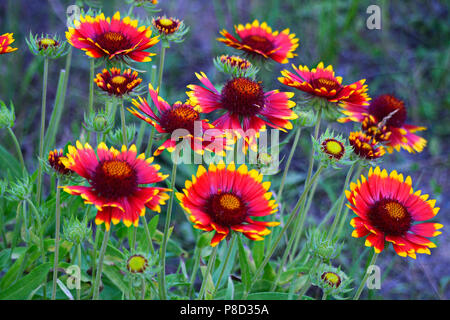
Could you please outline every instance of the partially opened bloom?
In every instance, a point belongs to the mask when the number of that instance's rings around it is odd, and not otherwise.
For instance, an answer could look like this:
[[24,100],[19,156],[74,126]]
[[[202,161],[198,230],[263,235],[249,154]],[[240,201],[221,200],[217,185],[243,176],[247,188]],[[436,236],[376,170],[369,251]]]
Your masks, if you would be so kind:
[[1,35],[0,36],[0,54],[4,54],[12,52],[17,50],[19,48],[15,48],[11,47],[11,45],[15,40],[13,37],[13,33],[6,33]]
[[131,93],[142,81],[142,79],[138,77],[138,73],[135,71],[132,72],[131,69],[127,69],[122,73],[120,69],[114,67],[109,70],[103,69],[102,73],[98,73],[94,81],[100,89],[107,93],[118,97],[122,97],[123,95]]
[[337,169],[337,164],[346,165],[350,164],[351,162],[349,159],[351,148],[347,142],[342,135],[337,135],[333,132],[327,129],[317,140],[312,138],[314,153],[314,158],[321,162],[322,166],[326,167],[330,165]]
[[260,24],[258,20],[254,20],[252,24],[248,23],[245,26],[241,24],[235,26],[235,31],[238,37],[238,39],[224,29],[220,33],[226,38],[217,38],[217,40],[229,46],[243,51],[251,57],[266,60],[271,59],[279,63],[288,63],[289,59],[297,55],[293,53],[298,48],[298,38],[295,38],[295,34],[290,33],[289,29],[285,29],[281,32],[277,31],[272,31],[271,27],[268,26],[266,22]]
[[367,135],[360,131],[356,132],[351,132],[349,136],[349,142],[353,149],[353,151],[359,158],[367,160],[373,160],[377,159],[381,157],[385,154],[385,150],[383,146],[377,142],[375,138]]
[[285,131],[293,128],[292,123],[289,121],[298,118],[292,109],[296,105],[294,101],[289,100],[294,94],[290,92],[280,92],[277,90],[265,91],[261,83],[252,79],[243,77],[235,77],[231,79],[225,84],[220,93],[214,86],[203,72],[200,74],[195,73],[197,77],[205,87],[197,85],[189,85],[188,88],[194,91],[186,92],[193,103],[201,107],[203,113],[210,113],[217,110],[225,112],[220,117],[213,122],[213,125],[224,130],[231,130],[235,135],[239,137],[245,134],[245,142],[256,152],[256,139],[261,131],[265,130],[267,126]]
[[[133,105],[137,108],[127,108],[131,113],[137,117],[155,127],[156,131],[162,135],[166,139],[160,147],[158,147],[154,154],[156,156],[160,154],[166,149],[170,152],[174,151],[177,143],[177,139],[190,139],[192,149],[197,152],[202,154],[211,145],[218,146],[214,143],[216,137],[223,140],[223,133],[216,130],[206,131],[215,128],[207,121],[200,118],[201,112],[201,108],[194,106],[188,101],[184,103],[178,102],[171,105],[158,95],[158,91],[155,90],[151,84],[149,84],[149,90],[150,96],[158,111],[158,115],[151,109],[146,99],[139,97],[139,101],[133,98]],[[218,133],[218,136],[210,136],[209,133]]]
[[403,101],[392,95],[384,94],[376,98],[368,105],[362,105],[358,106],[353,104],[343,105],[342,113],[347,116],[338,120],[341,122],[347,122],[352,121],[362,123],[362,128],[365,133],[374,137],[377,141],[381,141],[386,144],[388,152],[392,153],[394,149],[398,151],[402,148],[411,153],[422,151],[426,145],[427,141],[423,138],[415,134],[415,132],[424,130],[427,128],[413,125],[405,124],[407,116],[407,111]]
[[354,83],[347,85],[342,84],[342,77],[336,76],[332,66],[330,65],[325,68],[323,62],[320,62],[317,67],[310,70],[307,66],[299,66],[298,68],[292,65],[295,73],[284,69],[281,73],[283,76],[278,78],[280,82],[288,86],[293,87],[313,97],[321,98],[333,103],[351,103],[357,105],[367,105],[370,99],[367,94],[367,85],[364,85],[365,79],[360,80]]
[[277,211],[277,205],[272,198],[272,194],[269,190],[270,182],[262,182],[263,176],[255,170],[248,171],[246,164],[236,168],[233,162],[227,166],[222,162],[217,165],[210,164],[208,170],[200,165],[195,176],[192,177],[192,181],[186,181],[183,193],[176,194],[180,204],[189,215],[189,217],[195,228],[206,231],[216,231],[211,241],[211,246],[215,246],[233,231],[242,233],[251,240],[263,240],[263,237],[271,232],[267,227],[277,226],[279,222],[266,222],[254,219],[260,217],[271,215]]
[[345,294],[351,291],[350,285],[352,281],[340,268],[336,268],[330,265],[326,264],[321,264],[316,268],[311,270],[310,276],[312,284],[321,288],[326,295],[330,295],[337,299],[345,299]]
[[226,73],[234,77],[253,77],[260,69],[251,64],[251,62],[246,59],[233,55],[232,56],[228,55],[222,55],[214,60],[214,64],[219,71]]
[[358,216],[351,220],[351,224],[355,229],[351,235],[355,238],[366,237],[365,246],[374,247],[376,254],[384,250],[386,241],[391,244],[399,256],[416,258],[416,253],[425,253],[430,254],[430,249],[437,246],[427,238],[436,236],[440,234],[438,230],[443,227],[440,223],[422,222],[433,218],[438,212],[439,208],[435,207],[435,200],[428,200],[429,196],[418,191],[413,192],[411,177],[404,178],[402,174],[398,174],[395,170],[388,175],[387,171],[377,167],[369,170],[368,179],[361,175],[361,180],[350,184],[350,191],[346,191],[346,196],[350,204],[346,205]]
[[88,143],[84,145],[77,141],[76,147],[69,146],[67,158],[62,160],[66,168],[74,171],[88,182],[89,186],[62,186],[63,190],[69,194],[81,196],[87,204],[94,204],[98,211],[95,220],[96,224],[105,223],[106,229],[110,229],[110,223],[116,224],[122,221],[128,227],[133,224],[137,227],[139,218],[145,214],[145,207],[157,212],[161,210],[160,205],[164,205],[169,196],[166,192],[171,190],[164,188],[142,186],[162,181],[168,176],[159,172],[160,166],[156,164],[151,165],[153,158],[146,159],[144,154],[138,155],[134,144],[128,149],[123,145],[120,152],[111,146],[110,150],[103,142],[98,145],[97,154]]
[[159,41],[158,37],[152,37],[152,32],[151,27],[142,26],[138,28],[138,20],[131,20],[130,17],[120,18],[120,12],[116,12],[112,18],[108,17],[106,19],[103,13],[94,17],[81,15],[79,19],[74,21],[75,28],[70,27],[66,33],[66,37],[69,43],[73,46],[84,51],[89,57],[98,58],[118,59],[122,60],[129,58],[138,62],[146,62],[151,61],[150,57],[156,54],[145,51],[153,46]]
[[67,175],[73,173],[73,171],[65,167],[65,166],[62,160],[63,158],[64,160],[65,156],[62,149],[58,150],[54,150],[50,151],[48,157],[48,163],[52,169],[56,171],[58,174],[63,175]]

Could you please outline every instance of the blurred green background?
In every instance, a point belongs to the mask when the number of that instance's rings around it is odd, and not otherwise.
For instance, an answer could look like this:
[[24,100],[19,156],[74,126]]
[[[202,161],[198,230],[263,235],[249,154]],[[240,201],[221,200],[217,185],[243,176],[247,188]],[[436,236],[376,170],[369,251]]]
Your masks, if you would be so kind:
[[[215,40],[223,27],[231,32],[234,24],[250,22],[254,19],[265,21],[275,30],[290,28],[301,40],[292,63],[314,66],[320,61],[333,65],[337,75],[342,76],[347,84],[365,78],[369,87],[369,95],[373,97],[385,93],[393,93],[404,100],[407,106],[409,123],[426,126],[428,131],[421,133],[428,141],[428,147],[421,154],[409,154],[405,151],[386,156],[382,167],[412,175],[414,187],[432,195],[441,207],[437,220],[445,225],[442,235],[437,238],[438,248],[434,249],[431,256],[421,256],[415,261],[399,258],[390,247],[379,259],[385,279],[379,292],[372,293],[374,298],[401,299],[430,299],[449,298],[450,258],[448,227],[449,194],[450,81],[448,74],[450,67],[450,45],[449,2],[444,0],[418,1],[373,1],[347,0],[343,1],[257,0],[204,1],[160,0],[161,13],[180,18],[191,28],[184,43],[172,45],[167,53],[164,74],[164,96],[168,101],[185,100],[186,85],[198,82],[193,72],[204,71],[214,83],[225,79],[214,69],[212,58],[224,53],[238,53]],[[0,0],[0,33],[13,32],[16,40],[13,46],[20,48],[16,53],[0,56],[0,100],[15,102],[17,121],[14,129],[21,143],[28,167],[36,168],[43,68],[42,59],[31,55],[24,40],[30,32],[56,34],[63,38],[66,27],[66,8],[76,1],[50,0]],[[74,50],[66,103],[55,147],[61,147],[69,140],[76,141],[81,131],[81,122],[87,107],[89,75],[89,63],[82,51]],[[331,172],[322,178],[309,216],[312,223],[326,213],[332,200],[337,198],[342,187],[344,172]],[[310,141],[309,134],[305,130],[289,176],[285,199],[293,203],[305,174]],[[360,254],[368,255],[361,240],[352,239],[346,245],[340,262],[347,268],[361,269]],[[64,67],[65,58],[50,61],[48,97],[49,115],[54,102],[59,72]],[[292,68],[288,65],[272,65],[270,70],[263,70],[261,75],[266,88],[288,90],[276,80],[283,68]],[[366,27],[367,7],[374,3],[382,8],[382,30],[370,30]],[[181,226],[174,229],[175,237],[191,240],[191,227],[180,212],[175,215],[175,222]],[[106,16],[110,16],[117,10],[126,13],[129,7],[124,1],[99,1]],[[13,153],[13,147],[5,132],[0,132],[1,145]],[[353,125],[329,124],[333,128],[347,133]],[[136,16],[144,19],[148,16],[143,9],[135,9]],[[166,161],[163,171],[170,172],[167,154],[159,161]],[[137,64],[138,69],[150,70],[150,64]],[[179,174],[179,185],[187,176],[187,172]],[[96,108],[102,107],[97,98]],[[158,55],[152,63],[158,64]],[[131,117],[130,122],[140,123]],[[148,73],[143,75],[148,83]]]

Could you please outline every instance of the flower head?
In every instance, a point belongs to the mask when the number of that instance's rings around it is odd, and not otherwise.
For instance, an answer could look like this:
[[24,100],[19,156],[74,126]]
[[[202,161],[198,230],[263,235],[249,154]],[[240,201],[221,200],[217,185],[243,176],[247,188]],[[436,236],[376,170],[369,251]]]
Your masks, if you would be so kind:
[[131,72],[131,69],[127,69],[122,73],[120,69],[114,67],[109,70],[103,69],[102,73],[98,73],[94,81],[100,89],[109,94],[117,97],[121,97],[132,92],[142,81],[142,79],[138,77],[138,73],[135,71]]
[[382,157],[385,153],[384,147],[377,142],[374,138],[360,131],[358,132],[351,132],[349,136],[349,142],[353,149],[353,151],[359,158],[367,160],[374,160]]
[[264,236],[271,232],[267,227],[277,226],[279,222],[265,222],[258,220],[253,220],[254,217],[261,217],[270,215],[277,211],[277,204],[272,199],[272,193],[268,191],[270,186],[270,182],[262,182],[263,176],[255,170],[248,171],[246,164],[236,168],[233,162],[227,166],[222,162],[217,165],[210,164],[208,170],[199,165],[196,176],[190,181],[186,181],[183,193],[176,194],[180,204],[189,215],[189,219],[193,222],[195,228],[206,231],[216,231],[211,241],[211,246],[215,246],[232,231],[241,232],[248,238],[252,240],[263,240]]
[[83,145],[77,141],[76,148],[72,146],[68,147],[69,152],[66,159],[62,158],[63,164],[69,169],[74,171],[88,182],[89,186],[62,186],[63,190],[69,194],[81,196],[87,204],[94,204],[98,210],[95,221],[97,225],[103,223],[109,231],[111,220],[115,225],[122,220],[127,227],[138,224],[139,216],[145,215],[145,207],[160,213],[160,207],[169,197],[166,191],[171,191],[165,188],[151,187],[143,187],[142,185],[155,183],[163,180],[168,177],[159,172],[160,165],[151,165],[153,158],[146,159],[144,154],[137,156],[137,150],[133,144],[128,150],[124,145],[120,152],[111,146],[109,150],[104,143],[100,143],[96,153],[89,144]]
[[258,20],[254,20],[252,24],[248,23],[245,26],[241,24],[235,26],[235,31],[238,37],[238,39],[224,29],[220,33],[226,38],[218,38],[217,40],[229,46],[245,52],[249,57],[258,58],[265,61],[271,59],[279,63],[286,63],[297,54],[292,53],[297,49],[299,40],[295,38],[295,34],[290,33],[289,29],[286,29],[280,32],[278,31],[274,31],[264,22],[260,24]]
[[249,60],[233,55],[234,56],[226,55],[222,55],[214,60],[214,64],[219,71],[226,73],[234,77],[253,77],[259,70],[258,68],[253,66]]
[[336,168],[336,164],[349,164],[350,147],[345,139],[340,135],[336,135],[332,132],[327,129],[321,136],[318,140],[313,139],[313,146],[315,154],[315,158],[321,162],[323,166],[328,167],[326,166],[331,165]]
[[245,142],[245,147],[249,146],[256,152],[256,140],[260,131],[266,130],[266,125],[284,131],[292,129],[292,123],[289,121],[297,118],[297,115],[291,110],[296,104],[289,99],[293,97],[293,93],[287,92],[280,92],[277,90],[269,91],[265,91],[261,82],[245,77],[234,77],[227,81],[220,92],[216,89],[204,73],[196,74],[197,77],[205,87],[197,85],[189,85],[188,88],[194,91],[186,92],[193,103],[197,105],[206,113],[210,113],[216,110],[222,111],[225,113],[214,121],[213,125],[218,128],[225,130],[231,130],[235,136],[240,137],[244,136]]
[[148,267],[149,265],[147,257],[146,259],[143,255],[137,254],[135,254],[130,256],[127,260],[126,267],[128,271],[135,274],[136,273],[144,273]]
[[351,220],[351,224],[355,229],[351,235],[357,238],[366,237],[365,245],[371,247],[378,253],[383,251],[386,242],[392,244],[397,254],[403,257],[409,256],[416,259],[416,253],[424,253],[431,254],[429,249],[437,246],[427,238],[439,235],[438,229],[442,228],[441,224],[429,222],[421,222],[431,219],[438,213],[439,209],[435,207],[435,200],[428,200],[428,194],[421,195],[421,190],[413,192],[411,176],[404,179],[403,174],[399,174],[394,170],[388,175],[387,171],[378,167],[369,169],[368,179],[361,175],[361,181],[350,184],[350,190],[345,192],[349,202],[348,207],[358,216]]
[[29,38],[26,40],[29,48],[31,52],[35,55],[43,56],[52,59],[56,59],[63,56],[67,54],[66,46],[67,42],[60,40],[58,36],[43,35],[39,36],[37,34],[33,36],[34,35],[30,32]]
[[373,137],[378,141],[385,143],[389,153],[392,153],[394,149],[398,151],[402,148],[411,153],[420,152],[425,148],[427,141],[423,138],[415,134],[415,132],[424,130],[427,128],[406,124],[407,114],[407,110],[403,101],[392,95],[386,94],[376,97],[368,106],[356,106],[352,104],[343,105],[342,113],[347,116],[339,119],[340,122],[347,122],[352,121],[362,123],[362,130],[368,135]]
[[1,35],[0,36],[0,54],[4,54],[12,52],[17,50],[19,48],[15,48],[11,47],[11,45],[15,40],[13,37],[13,33],[6,33]]
[[156,54],[145,51],[153,46],[159,41],[158,37],[152,37],[152,32],[151,27],[142,26],[138,28],[138,20],[131,20],[130,17],[120,18],[120,12],[116,12],[112,18],[108,17],[106,19],[103,13],[99,14],[94,17],[87,15],[85,16],[81,15],[79,19],[74,22],[74,28],[70,27],[66,33],[66,37],[69,43],[73,46],[84,51],[89,56],[95,58],[103,58],[123,60],[128,58],[138,62],[146,62],[151,61],[150,57]]
[[62,160],[65,157],[62,149],[58,150],[54,150],[49,152],[48,159],[48,163],[52,169],[61,175],[68,175],[72,173],[73,173],[73,171],[65,167],[65,166]]
[[345,299],[344,294],[352,290],[349,287],[350,283],[352,282],[344,272],[339,269],[341,268],[336,268],[327,264],[320,264],[319,267],[311,271],[310,277],[313,285],[320,287],[326,295],[330,295],[337,299]]
[[310,70],[307,66],[299,66],[298,68],[293,65],[294,73],[285,69],[281,72],[282,76],[278,78],[280,82],[288,86],[293,87],[307,94],[312,97],[338,104],[339,103],[344,104],[351,103],[357,105],[367,105],[370,99],[367,94],[367,85],[364,86],[365,78],[349,85],[342,85],[342,77],[336,77],[332,66],[330,65],[325,68],[323,62],[320,62],[317,67]]
[[172,105],[168,104],[164,99],[159,96],[158,91],[154,90],[153,86],[149,83],[149,93],[158,111],[158,115],[151,109],[145,98],[139,97],[139,101],[133,99],[133,105],[137,108],[127,108],[132,114],[141,119],[154,126],[158,133],[166,138],[165,142],[155,151],[154,156],[159,155],[166,149],[170,152],[174,151],[176,146],[177,141],[173,135],[177,135],[177,138],[187,138],[191,140],[191,146],[193,150],[199,153],[203,153],[204,149],[209,149],[208,144],[215,144],[212,140],[223,137],[223,134],[216,136],[212,136],[208,139],[203,135],[208,135],[207,130],[215,128],[205,120],[200,120],[201,108],[194,106],[188,101],[184,103],[177,102]]

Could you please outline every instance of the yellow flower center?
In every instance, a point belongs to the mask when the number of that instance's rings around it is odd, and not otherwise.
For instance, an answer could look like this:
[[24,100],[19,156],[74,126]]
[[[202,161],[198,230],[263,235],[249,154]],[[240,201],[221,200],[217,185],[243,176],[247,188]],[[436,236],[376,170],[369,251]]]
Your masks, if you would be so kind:
[[331,272],[326,272],[321,275],[322,280],[323,280],[331,286],[333,286],[337,288],[340,285],[341,281],[340,277],[335,273]]
[[165,27],[168,27],[172,25],[173,23],[174,22],[170,19],[166,18],[163,18],[159,19],[159,24]]
[[122,177],[127,177],[131,175],[132,173],[132,169],[126,162],[122,161],[114,160],[110,160],[112,161],[107,161],[103,163],[102,168],[106,176],[113,177],[121,178]]
[[340,154],[343,150],[341,143],[335,140],[329,140],[326,144],[326,148],[329,153],[336,155]]
[[389,216],[395,219],[402,219],[406,217],[407,213],[405,209],[402,205],[397,202],[389,202],[385,204],[384,207]]
[[57,43],[56,42],[54,39],[44,38],[39,40],[42,45],[49,46],[53,46]]
[[140,255],[135,255],[131,257],[130,257],[127,263],[127,267],[130,272],[135,273],[141,273],[145,270],[148,265],[147,259],[144,257]]
[[225,209],[229,210],[233,210],[237,209],[241,206],[241,202],[239,198],[232,194],[223,194],[220,198],[220,205]]
[[112,83],[117,85],[121,85],[122,84],[126,81],[127,81],[127,78],[123,76],[117,75],[119,76],[114,76],[111,80]]

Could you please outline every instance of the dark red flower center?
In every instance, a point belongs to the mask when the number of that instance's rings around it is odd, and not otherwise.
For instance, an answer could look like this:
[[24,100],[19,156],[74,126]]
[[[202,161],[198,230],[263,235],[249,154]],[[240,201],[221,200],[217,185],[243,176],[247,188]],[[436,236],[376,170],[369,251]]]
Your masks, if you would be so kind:
[[404,123],[407,116],[407,112],[403,101],[398,99],[391,95],[381,95],[372,101],[369,107],[369,113],[375,117],[378,122],[382,122],[388,127],[401,127]]
[[194,134],[194,127],[195,121],[199,120],[200,116],[199,112],[194,109],[191,105],[187,104],[175,104],[172,108],[161,115],[160,125],[165,130],[170,133],[178,129],[185,129]]
[[244,116],[252,116],[258,114],[263,109],[265,104],[264,92],[260,82],[256,82],[248,78],[238,77],[240,78],[234,78],[226,83],[221,92],[221,101],[223,108],[233,113]]
[[250,35],[245,37],[243,37],[241,42],[245,45],[246,45],[253,49],[253,50],[257,50],[263,52],[263,53],[267,53],[274,49],[274,45],[272,41],[267,38],[263,36],[257,35]]
[[207,211],[211,214],[211,217],[214,222],[220,224],[220,225],[229,227],[233,225],[240,224],[245,221],[246,215],[246,208],[240,197],[230,192],[225,193],[219,193],[214,195],[209,199]]
[[396,200],[392,199],[382,199],[375,203],[370,210],[368,215],[370,223],[383,232],[387,235],[396,236],[400,236],[405,234],[410,228],[412,220],[410,214],[404,206]]
[[135,170],[125,160],[107,160],[99,163],[96,169],[91,182],[92,185],[99,195],[108,199],[117,199],[121,197],[125,197],[133,194],[138,186],[137,181],[137,176]]
[[311,83],[312,87],[317,89],[324,88],[329,92],[333,90],[339,91],[342,86],[340,85],[338,81],[334,79],[324,78],[318,78],[316,79],[312,79],[310,85]]
[[327,139],[322,142],[321,147],[322,151],[327,154],[330,159],[334,159],[339,160],[344,156],[345,152],[345,147],[342,142],[339,141],[335,139]]
[[330,286],[333,287],[337,288],[339,287],[341,283],[341,279],[338,274],[337,274],[333,272],[325,272],[321,275],[321,279]]
[[99,46],[105,50],[110,54],[116,53],[118,51],[122,50],[127,49],[130,47],[129,42],[126,36],[120,32],[116,32],[108,31],[98,36],[95,41]]

